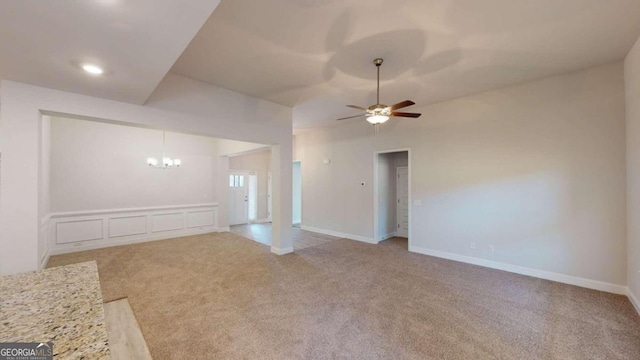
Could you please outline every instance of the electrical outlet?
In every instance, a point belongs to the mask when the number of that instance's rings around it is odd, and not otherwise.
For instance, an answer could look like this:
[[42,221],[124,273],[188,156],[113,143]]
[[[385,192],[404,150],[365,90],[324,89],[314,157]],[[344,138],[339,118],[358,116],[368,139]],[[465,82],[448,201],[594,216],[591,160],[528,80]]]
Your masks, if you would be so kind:
[[470,242],[470,247],[471,249],[475,249],[476,247],[476,243],[474,242]]
[[494,245],[489,245],[489,248],[490,252],[495,252],[495,250]]

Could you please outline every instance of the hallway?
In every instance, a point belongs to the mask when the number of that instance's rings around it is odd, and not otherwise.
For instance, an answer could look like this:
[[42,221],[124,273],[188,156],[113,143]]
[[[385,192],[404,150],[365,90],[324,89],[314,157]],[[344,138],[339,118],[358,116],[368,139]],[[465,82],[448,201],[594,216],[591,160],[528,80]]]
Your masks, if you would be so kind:
[[[251,224],[235,225],[230,227],[230,232],[266,245],[271,246],[271,223],[259,223],[255,224]],[[299,227],[293,227],[292,230],[294,251],[316,246],[322,244],[331,242],[340,239],[337,237],[330,236],[299,229]]]

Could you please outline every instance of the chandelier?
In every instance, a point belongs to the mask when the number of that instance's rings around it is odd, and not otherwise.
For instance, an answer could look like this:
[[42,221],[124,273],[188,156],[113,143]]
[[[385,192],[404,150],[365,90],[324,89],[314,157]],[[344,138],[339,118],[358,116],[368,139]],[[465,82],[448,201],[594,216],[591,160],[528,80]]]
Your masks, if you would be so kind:
[[165,156],[165,149],[166,135],[164,130],[163,132],[162,158],[162,162],[161,164],[157,158],[151,157],[147,158],[147,163],[150,167],[157,168],[161,169],[176,168],[181,166],[181,160],[176,158],[175,160]]

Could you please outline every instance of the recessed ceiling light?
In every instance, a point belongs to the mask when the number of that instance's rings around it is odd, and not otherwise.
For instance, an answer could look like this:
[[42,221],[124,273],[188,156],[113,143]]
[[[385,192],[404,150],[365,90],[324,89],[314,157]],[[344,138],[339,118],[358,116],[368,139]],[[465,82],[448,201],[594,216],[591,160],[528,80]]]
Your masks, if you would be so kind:
[[96,65],[90,64],[85,64],[81,66],[85,71],[91,74],[98,75],[102,74],[104,72],[103,69]]

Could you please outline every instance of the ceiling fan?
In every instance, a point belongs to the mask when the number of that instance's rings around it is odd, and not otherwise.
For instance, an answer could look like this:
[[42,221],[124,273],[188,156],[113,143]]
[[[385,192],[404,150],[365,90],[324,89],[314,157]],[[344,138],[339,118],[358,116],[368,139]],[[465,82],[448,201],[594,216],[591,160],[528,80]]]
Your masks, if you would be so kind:
[[349,107],[364,111],[365,113],[353,116],[345,117],[336,120],[343,120],[361,117],[366,117],[367,121],[373,125],[378,125],[384,123],[391,117],[402,117],[417,118],[422,115],[419,113],[397,112],[396,110],[416,104],[413,101],[407,100],[401,102],[394,105],[388,106],[380,103],[379,97],[380,87],[380,67],[383,62],[383,58],[376,58],[373,62],[377,68],[377,103],[366,108],[354,105],[346,105]]

